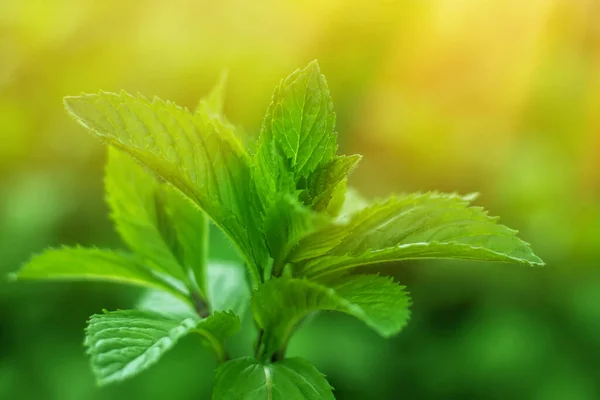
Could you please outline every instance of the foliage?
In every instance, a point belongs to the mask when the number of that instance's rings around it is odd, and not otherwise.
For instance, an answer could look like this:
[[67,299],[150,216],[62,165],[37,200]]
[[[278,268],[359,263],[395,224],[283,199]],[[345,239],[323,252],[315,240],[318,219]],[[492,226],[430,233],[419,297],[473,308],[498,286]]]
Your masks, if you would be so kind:
[[[86,329],[86,344],[99,385],[123,380],[151,366],[184,335],[196,332],[223,363],[216,371],[213,399],[310,399],[333,398],[332,388],[315,368],[302,359],[284,357],[295,328],[311,314],[325,310],[342,312],[358,318],[385,338],[398,333],[408,321],[410,300],[403,286],[376,272],[357,274],[356,267],[413,259],[453,259],[512,262],[533,266],[544,264],[514,232],[469,203],[475,196],[429,193],[395,196],[383,201],[363,202],[347,188],[347,180],[361,157],[337,155],[336,119],[328,86],[315,61],[279,83],[265,117],[255,152],[248,151],[234,127],[223,115],[223,81],[192,111],[160,99],[104,92],[64,98],[67,111],[91,133],[110,146],[105,183],[112,220],[131,253],[83,247],[52,249],[32,258],[15,276],[20,279],[107,280],[150,288],[136,310],[120,310],[92,316]],[[259,331],[254,356],[230,360],[225,340],[236,332],[248,303]],[[240,273],[242,266],[208,263],[208,218],[230,238],[244,260],[247,274]]]

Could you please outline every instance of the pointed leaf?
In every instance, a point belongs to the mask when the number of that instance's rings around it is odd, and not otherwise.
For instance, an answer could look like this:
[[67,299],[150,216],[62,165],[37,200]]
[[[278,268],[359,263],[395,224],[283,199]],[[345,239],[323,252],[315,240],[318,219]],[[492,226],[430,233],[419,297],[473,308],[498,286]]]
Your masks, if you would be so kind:
[[388,277],[380,277],[376,275],[359,275],[340,278],[330,287],[303,279],[273,279],[260,286],[253,296],[251,302],[256,322],[265,331],[263,340],[264,348],[258,350],[266,359],[283,348],[300,321],[312,312],[324,310],[343,312],[360,319],[383,336],[388,337],[400,331],[407,321],[409,315],[408,308],[410,300],[403,287],[396,284]]
[[298,358],[290,358],[271,364],[259,364],[251,357],[234,359],[218,367],[215,377],[215,385],[212,400],[289,400],[293,399],[304,400],[333,400],[332,388],[321,373],[313,366],[305,360]]
[[405,286],[399,285],[389,276],[367,275],[356,275],[336,280],[332,287],[338,295],[361,309],[365,317],[361,319],[382,336],[389,337],[399,333],[407,323],[410,316],[411,299],[405,291]]
[[202,112],[195,114],[170,102],[165,102],[157,98],[150,101],[140,96],[134,97],[126,93],[116,94],[102,92],[64,98],[67,111],[81,124],[107,143],[127,153],[193,200],[235,243],[250,266],[254,281],[258,281],[259,269],[266,264],[267,254],[260,228],[259,216],[253,204],[254,195],[251,191],[249,157],[230,126]]
[[283,184],[290,181],[297,182],[299,178],[308,176],[320,166],[327,163],[335,156],[337,149],[337,137],[334,132],[335,118],[331,97],[324,77],[320,72],[318,64],[315,60],[305,68],[294,72],[279,85],[276,89],[264,120],[259,140],[259,145],[255,160],[255,180],[260,183],[263,203],[268,204],[271,197],[281,190]]
[[159,271],[166,273],[187,284],[193,292],[199,291],[201,297],[206,297],[206,268],[208,229],[208,221],[200,210],[168,184],[159,181],[154,174],[138,164],[128,155],[114,148],[109,148],[105,180],[107,195],[107,201],[112,211],[111,216],[121,236],[131,249],[147,260],[147,264]]
[[273,262],[273,273],[278,275],[287,261],[288,254],[301,239],[321,224],[312,211],[325,212],[334,215],[338,214],[344,196],[347,176],[359,160],[359,156],[335,156],[337,149],[337,136],[334,132],[335,116],[329,90],[316,62],[312,62],[305,69],[295,71],[277,87],[264,120],[253,164],[253,178],[262,209],[263,229]]
[[[162,206],[167,217],[166,225],[173,231],[173,237],[170,246],[178,261],[185,272],[193,288],[197,288],[202,297],[207,297],[208,283],[207,258],[209,253],[208,244],[209,229],[208,220],[202,211],[187,198],[182,195],[171,187],[163,184],[158,195],[162,194]],[[164,227],[158,226],[162,233],[169,230]]]
[[230,313],[218,313],[205,319],[189,318],[177,320],[151,312],[134,310],[122,310],[92,316],[86,329],[86,337],[85,344],[91,357],[92,368],[100,385],[121,381],[135,375],[156,363],[162,355],[173,347],[179,339],[191,332],[197,332],[214,348],[220,359],[223,355],[222,341],[236,332],[239,328],[239,319]]
[[217,83],[205,97],[200,100],[196,108],[195,113],[204,113],[212,117],[219,118],[224,118],[223,111],[224,113],[225,93],[228,75],[227,71],[223,71],[220,75]]
[[[469,207],[467,199],[454,194],[427,193],[410,195],[400,198],[391,198],[385,202],[372,205],[353,215],[344,229],[337,227],[330,227],[307,238],[302,245],[307,246],[303,250],[304,254],[313,256],[319,252],[311,250],[325,233],[331,237],[330,242],[336,245],[315,258],[301,261],[299,255],[295,258],[297,262],[296,274],[314,277],[320,277],[362,265],[389,261],[413,259],[451,258],[487,261],[515,262],[531,265],[542,265],[543,263],[531,250],[528,244],[518,238],[515,231],[497,223],[497,218],[491,218],[480,207]],[[335,235],[331,234],[330,230],[335,230]]]
[[159,230],[159,226],[169,226],[165,216],[163,195],[161,186],[156,177],[135,162],[127,155],[113,148],[109,148],[105,179],[107,202],[111,209],[111,216],[120,235],[130,249],[146,259],[147,264],[158,271],[168,274],[184,282],[187,277],[170,247],[176,240],[174,233],[168,234]]
[[168,291],[181,298],[187,296],[186,289],[164,279],[145,266],[138,257],[132,254],[116,251],[92,248],[74,247],[65,247],[57,249],[50,249],[41,254],[35,256],[20,269],[14,276],[18,279],[34,279],[94,281],[104,281],[129,284]]

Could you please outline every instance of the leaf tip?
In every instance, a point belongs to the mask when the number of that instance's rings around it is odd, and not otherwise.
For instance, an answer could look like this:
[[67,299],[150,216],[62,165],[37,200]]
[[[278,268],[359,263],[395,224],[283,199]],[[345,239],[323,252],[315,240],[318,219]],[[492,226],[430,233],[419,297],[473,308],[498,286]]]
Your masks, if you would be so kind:
[[82,93],[79,95],[71,95],[63,97],[63,105],[67,113],[74,118],[77,122],[83,123],[82,120],[77,111],[78,105],[81,106],[81,103],[86,101],[93,97],[97,96],[97,95]]
[[67,112],[71,114],[74,114],[73,109],[73,104],[76,100],[80,98],[80,96],[66,96],[64,97],[63,98],[63,105]]
[[542,259],[532,252],[531,255],[532,260],[529,263],[534,267],[542,267],[546,266],[546,264]]
[[227,83],[229,76],[229,70],[227,69],[223,69],[219,74],[217,81],[216,88],[221,89],[219,88],[224,88],[227,84]]
[[305,69],[307,71],[314,71],[318,73],[320,73],[320,67],[319,63],[317,59],[312,59],[314,60],[310,61]]

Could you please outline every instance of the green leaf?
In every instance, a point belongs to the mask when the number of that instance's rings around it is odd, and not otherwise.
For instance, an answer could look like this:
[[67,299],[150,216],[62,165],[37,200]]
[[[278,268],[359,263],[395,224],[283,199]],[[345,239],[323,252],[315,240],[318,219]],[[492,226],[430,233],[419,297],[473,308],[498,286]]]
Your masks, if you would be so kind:
[[252,357],[234,359],[218,367],[215,377],[215,386],[212,399],[217,400],[321,400],[334,399],[332,388],[321,373],[313,366],[305,360],[298,358],[285,359],[276,363],[268,364],[257,363]]
[[213,347],[220,360],[224,355],[222,341],[236,332],[240,328],[239,319],[231,313],[219,313],[201,320],[194,318],[188,318],[181,320],[166,318],[162,315],[146,311],[130,310],[122,310],[92,316],[86,329],[86,337],[85,344],[91,357],[92,369],[100,385],[121,381],[135,375],[156,363],[164,353],[173,348],[179,339],[191,332],[199,333],[207,343]]
[[212,89],[205,97],[200,100],[195,110],[195,114],[202,113],[215,118],[224,118],[223,111],[224,111],[225,95],[227,81],[228,75],[227,71],[223,71],[220,75],[216,85]]
[[[208,284],[207,267],[209,227],[208,220],[201,210],[189,200],[169,186],[162,184],[162,191],[157,193],[163,195],[162,207],[166,215],[166,224],[159,225],[159,231],[164,232],[175,231],[169,235],[173,238],[170,243],[170,247],[186,273],[192,288],[197,288],[202,297],[207,297]],[[156,209],[161,210],[159,202]]]
[[[489,217],[481,207],[469,207],[468,199],[454,194],[427,193],[410,195],[400,198],[393,197],[386,201],[363,209],[350,217],[346,225],[331,226],[306,238],[300,245],[303,253],[293,258],[297,263],[295,273],[299,275],[319,278],[362,265],[392,261],[414,259],[459,259],[488,261],[515,262],[533,266],[544,264],[532,251],[529,245],[516,236],[517,232],[497,223],[497,218]],[[328,246],[323,246],[320,241],[324,236],[328,237]]]
[[265,331],[262,342],[263,348],[259,348],[259,353],[268,360],[275,352],[281,352],[285,347],[297,325],[309,314],[320,310],[338,311],[351,315],[361,320],[383,336],[388,337],[399,332],[408,320],[410,300],[403,287],[396,284],[388,277],[382,277],[375,275],[359,275],[353,276],[338,277],[334,284],[330,287],[303,279],[273,279],[260,286],[251,299],[252,308],[257,325]]
[[[347,177],[361,156],[336,156],[337,146],[337,136],[334,132],[335,116],[329,90],[316,62],[312,62],[302,70],[297,70],[282,82],[276,89],[264,120],[253,164],[253,175],[257,193],[261,201],[263,220],[263,230],[273,263],[273,274],[278,275],[287,261],[287,256],[301,239],[322,224],[323,217],[313,211],[336,215],[339,211],[345,191]],[[266,270],[264,274],[269,275],[271,271]]]
[[339,296],[361,309],[363,316],[356,316],[384,337],[390,337],[400,332],[409,320],[411,300],[405,290],[405,286],[399,285],[390,277],[368,274],[345,277],[335,282],[332,287]]
[[146,264],[158,271],[168,274],[181,281],[186,281],[187,277],[171,249],[176,241],[175,233],[168,231],[165,227],[171,228],[169,223],[165,219],[163,184],[159,183],[155,176],[138,164],[127,155],[113,148],[109,148],[105,179],[107,202],[111,209],[111,216],[121,237],[130,248],[146,260]]
[[[318,63],[314,60],[305,69],[297,70],[280,83],[273,95],[272,101],[265,116],[259,139],[258,150],[254,157],[253,175],[263,205],[269,205],[278,194],[283,193],[295,194],[299,190],[304,203],[313,205],[318,212],[326,209],[331,192],[346,177],[343,172],[348,173],[359,156],[343,157],[336,157],[337,147],[337,136],[334,132],[335,122],[335,115],[331,98],[324,76],[320,72]],[[322,194],[323,198],[315,199]]]
[[124,92],[117,94],[102,92],[65,98],[66,109],[82,125],[105,142],[125,152],[175,187],[192,200],[230,237],[239,249],[249,265],[254,283],[259,281],[260,272],[268,257],[260,227],[260,219],[250,181],[250,158],[233,131],[231,126],[202,112],[195,114],[170,102],[165,102],[157,98],[150,100],[140,96],[134,97]]
[[302,177],[306,178],[318,168],[333,159],[337,150],[337,136],[334,132],[335,118],[331,97],[324,77],[320,72],[317,61],[313,61],[306,68],[296,71],[280,83],[273,95],[272,101],[267,111],[259,139],[258,151],[255,156],[255,181],[260,185],[263,204],[268,204],[275,194],[284,190],[289,192]]
[[208,222],[202,211],[168,184],[159,181],[155,175],[138,164],[128,155],[114,148],[109,148],[105,182],[107,194],[107,201],[112,211],[111,215],[122,238],[133,251],[145,258],[147,264],[159,271],[166,273],[183,282],[194,292],[198,291],[201,297],[206,298],[206,268],[208,229]]
[[105,281],[128,284],[164,290],[168,291],[181,298],[186,298],[187,294],[186,289],[164,279],[145,266],[137,256],[122,252],[92,248],[74,247],[64,247],[59,249],[50,249],[41,254],[35,256],[21,268],[14,277],[21,279],[80,280]]

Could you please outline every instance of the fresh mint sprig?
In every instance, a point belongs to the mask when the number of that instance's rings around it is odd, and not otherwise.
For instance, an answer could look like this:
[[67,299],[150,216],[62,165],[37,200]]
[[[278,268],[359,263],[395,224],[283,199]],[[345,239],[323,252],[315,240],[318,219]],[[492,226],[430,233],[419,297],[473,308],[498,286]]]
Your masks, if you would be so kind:
[[[369,203],[347,187],[347,179],[362,157],[339,155],[332,98],[316,60],[279,83],[263,122],[255,153],[246,149],[234,126],[223,115],[225,78],[192,112],[171,102],[123,93],[86,94],[64,98],[66,109],[83,127],[110,147],[105,179],[108,202],[116,229],[132,252],[76,247],[54,248],[32,258],[15,276],[20,279],[105,280],[150,288],[135,310],[112,311],[92,316],[86,330],[86,344],[98,382],[103,385],[128,378],[151,366],[185,334],[198,333],[222,363],[217,370],[213,399],[333,399],[332,389],[322,374],[304,360],[285,357],[287,345],[298,325],[310,314],[324,310],[344,312],[359,319],[386,338],[396,334],[407,324],[411,301],[403,286],[376,272],[377,263],[421,259],[455,259],[520,263],[531,266],[544,265],[526,243],[480,208],[469,205],[475,196],[421,192]],[[249,305],[259,333],[253,356],[229,360],[225,341],[239,329],[241,315]],[[208,218],[228,236],[244,260],[246,273],[239,266],[208,262]],[[354,269],[371,265],[372,273],[357,274]]]

